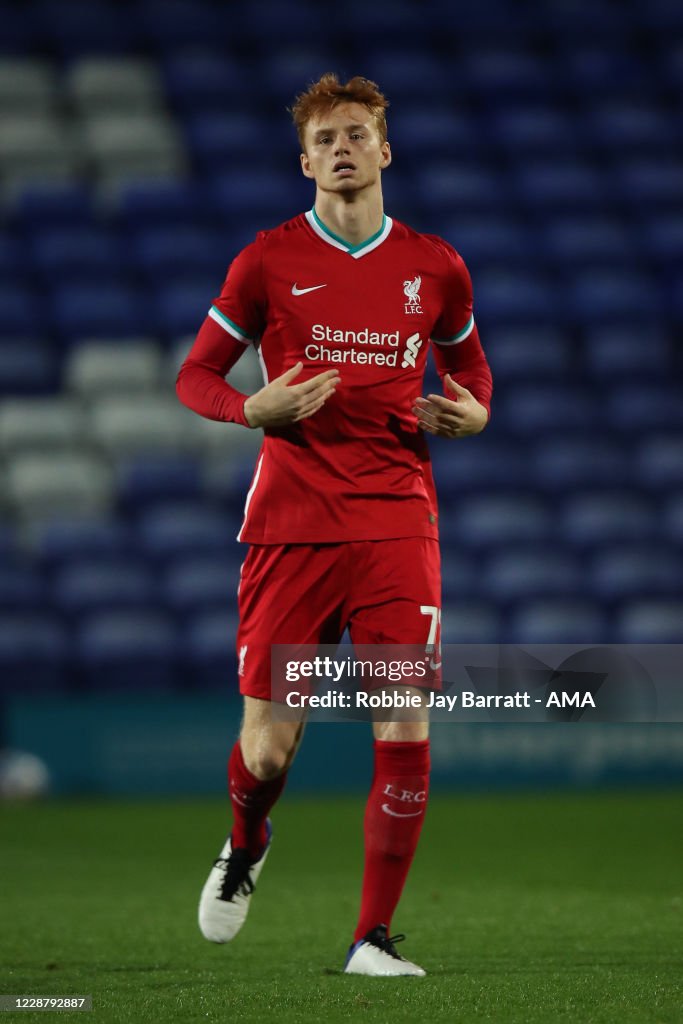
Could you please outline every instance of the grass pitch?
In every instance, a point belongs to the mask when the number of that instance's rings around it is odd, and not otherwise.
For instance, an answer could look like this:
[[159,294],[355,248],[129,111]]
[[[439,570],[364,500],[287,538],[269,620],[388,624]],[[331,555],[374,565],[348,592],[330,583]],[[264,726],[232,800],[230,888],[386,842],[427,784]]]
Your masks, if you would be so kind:
[[[2,828],[0,992],[8,994],[92,994],[96,1022],[237,1021],[485,1022],[508,1024],[679,1022],[683,1019],[683,871],[683,806],[680,793],[647,794],[502,797],[436,797],[430,803],[421,846],[392,930],[408,933],[405,952],[429,971],[427,979],[367,979],[342,975],[341,968],[354,923],[360,882],[362,800],[283,800],[274,813],[274,843],[244,930],[232,945],[214,946],[202,940],[195,921],[200,888],[228,829],[224,802],[60,802],[0,808]],[[2,1018],[45,1021],[45,1013],[20,1012]]]

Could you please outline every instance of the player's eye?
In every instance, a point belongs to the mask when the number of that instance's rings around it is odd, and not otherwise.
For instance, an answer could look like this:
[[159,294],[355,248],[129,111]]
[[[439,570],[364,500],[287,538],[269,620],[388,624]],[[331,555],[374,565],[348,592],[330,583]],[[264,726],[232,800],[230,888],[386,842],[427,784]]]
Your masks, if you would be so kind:
[[362,133],[353,133],[351,136],[352,139],[361,139],[364,137]]

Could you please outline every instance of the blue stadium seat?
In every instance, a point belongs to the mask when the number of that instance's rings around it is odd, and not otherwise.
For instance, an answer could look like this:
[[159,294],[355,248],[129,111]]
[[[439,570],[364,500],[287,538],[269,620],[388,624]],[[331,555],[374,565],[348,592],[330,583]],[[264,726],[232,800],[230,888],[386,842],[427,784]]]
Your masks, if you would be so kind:
[[39,183],[28,185],[18,191],[12,198],[8,213],[11,223],[34,229],[46,228],[52,226],[73,227],[92,223],[93,214],[91,194],[85,184],[57,180],[51,183]]
[[614,94],[620,97],[626,91],[639,88],[648,80],[649,72],[640,57],[623,45],[617,44],[608,45],[606,41],[591,40],[587,36],[576,45],[562,47],[560,69],[564,65],[574,90],[594,104],[596,96]]
[[422,160],[420,154],[427,150],[440,156],[449,155],[460,158],[465,151],[471,155],[479,149],[477,126],[465,111],[448,106],[418,104],[413,107],[406,99],[396,111],[390,110],[387,115],[389,140],[396,158],[405,159],[411,162]]
[[416,170],[414,185],[415,197],[426,209],[436,209],[443,218],[456,209],[470,214],[474,210],[488,211],[502,207],[510,209],[504,179],[489,166],[460,161],[456,164],[433,161]]
[[683,214],[671,210],[663,215],[656,214],[646,219],[642,227],[642,237],[645,254],[651,259],[666,265],[683,262]]
[[157,330],[169,339],[183,335],[195,336],[207,314],[214,296],[219,294],[229,259],[224,266],[216,265],[212,272],[207,272],[205,276],[197,276],[189,280],[182,280],[177,283],[168,283],[158,286],[155,291],[153,311]]
[[225,608],[225,614],[234,611],[241,563],[244,553],[236,544],[233,553],[227,553],[217,556],[183,557],[168,563],[163,578],[163,595],[165,604],[176,612],[193,613],[212,606],[216,610],[220,607]]
[[523,644],[582,644],[605,643],[611,639],[609,622],[602,608],[594,601],[577,599],[548,598],[523,603],[516,606],[510,617],[505,634],[508,642]]
[[32,6],[34,16],[40,25],[43,44],[63,57],[70,58],[83,54],[128,52],[138,44],[139,38],[136,32],[137,20],[133,11],[123,18],[120,8],[103,0],[35,0]]
[[264,124],[247,111],[243,112],[235,111],[229,108],[221,111],[198,111],[188,118],[186,124],[186,137],[191,151],[200,168],[208,173],[215,174],[233,168],[243,162],[245,175],[249,173],[249,167],[263,150]]
[[465,553],[457,548],[444,545],[442,553],[442,600],[444,604],[462,599],[466,596],[475,597],[479,595],[479,574],[472,559]]
[[56,353],[46,340],[27,338],[23,339],[3,338],[0,342],[0,395],[38,395],[50,393],[56,390],[59,378],[59,361]]
[[616,156],[625,152],[647,152],[650,156],[658,152],[667,155],[671,150],[671,143],[676,131],[675,125],[661,108],[639,98],[631,101],[612,101],[591,110],[588,115],[585,128],[593,144]]
[[[663,523],[665,532],[667,536],[673,544],[683,545],[683,492],[679,492],[669,499],[664,512]],[[681,589],[683,593],[683,582]]]
[[497,102],[502,95],[507,99],[528,97],[537,100],[552,83],[552,76],[545,62],[534,54],[521,48],[516,49],[508,43],[503,47],[480,48],[474,47],[459,59],[459,70],[468,88],[485,96],[492,96]]
[[223,513],[199,503],[186,502],[182,503],[167,502],[145,510],[138,519],[138,538],[142,550],[154,557],[163,557],[198,554],[219,555],[232,549],[235,539],[230,529],[230,522]]
[[123,183],[118,191],[117,204],[117,211],[122,221],[134,232],[149,226],[157,225],[162,229],[167,229],[173,226],[195,227],[211,218],[211,204],[207,203],[202,187],[191,181],[161,181],[153,183]]
[[543,382],[535,384],[520,384],[497,401],[496,410],[496,421],[499,428],[504,428],[516,434],[534,438],[545,434],[572,431],[584,432],[595,426],[601,418],[601,411],[593,396],[587,393],[580,383],[574,385]]
[[603,600],[614,602],[630,598],[649,597],[668,597],[680,594],[683,565],[680,556],[674,548],[661,544],[625,544],[604,549],[594,558],[589,575],[596,596]]
[[83,683],[94,691],[168,689],[178,682],[178,649],[177,634],[172,619],[160,610],[138,610],[101,612],[84,618],[79,625],[76,638],[77,656]]
[[81,521],[75,518],[64,520],[51,520],[36,532],[35,547],[38,557],[48,566],[56,566],[80,558],[125,559],[134,551],[133,538],[129,529],[122,520],[102,519],[85,519]]
[[526,483],[528,475],[528,458],[518,445],[512,444],[486,432],[479,437],[470,439],[467,445],[454,445],[447,440],[431,439],[430,450],[437,489],[442,499],[457,502],[462,494],[473,492],[489,492],[517,490]]
[[536,545],[530,548],[517,547],[500,551],[489,558],[483,567],[480,584],[482,594],[499,605],[513,603],[518,601],[552,597],[563,598],[580,595],[584,587],[584,575],[574,555],[557,547],[549,548]]
[[512,107],[503,107],[493,114],[490,128],[498,144],[517,155],[524,154],[525,157],[555,155],[560,153],[575,154],[580,147],[580,138],[576,126],[569,115],[555,106],[535,104]]
[[603,437],[597,438],[589,435],[581,436],[573,432],[537,442],[531,455],[533,476],[537,487],[547,491],[562,494],[567,491],[588,487],[613,486],[628,486],[633,483],[633,470],[630,458],[624,447]]
[[38,614],[11,611],[0,615],[0,692],[6,696],[42,690],[61,689],[67,685],[68,678],[67,671],[69,650],[67,635],[59,617],[51,614]]
[[64,340],[74,340],[90,336],[138,336],[150,327],[149,307],[135,290],[122,284],[83,284],[69,283],[52,291],[51,311],[55,328]]
[[495,644],[500,642],[502,635],[500,614],[493,603],[466,599],[459,601],[450,601],[442,607],[441,630],[442,644]]
[[168,95],[175,107],[182,111],[219,111],[232,110],[238,102],[244,85],[246,71],[242,63],[234,54],[209,49],[172,51],[164,63],[165,81]]
[[527,207],[539,211],[563,211],[604,210],[608,204],[608,186],[603,172],[586,162],[562,160],[558,161],[519,162],[513,179],[518,199]]
[[[266,86],[270,99],[276,103],[281,111],[283,103],[290,107],[297,95],[303,91],[310,82],[317,81],[323,74],[336,66],[336,55],[327,48],[322,38],[308,42],[303,38],[292,45],[283,47],[281,42],[274,48],[269,48],[269,52],[263,62],[263,77],[262,84]],[[281,114],[272,123],[276,133],[276,138],[286,130],[287,136],[282,135],[283,145],[288,138],[291,143],[296,138],[294,129],[289,118]]]
[[606,418],[613,428],[620,429],[626,433],[640,433],[644,430],[683,430],[683,403],[681,399],[680,389],[674,380],[664,383],[646,383],[637,385],[618,384],[611,390],[607,401]]
[[619,611],[617,623],[617,641],[623,643],[648,644],[683,644],[683,601],[679,599],[665,600],[666,599],[652,600],[638,600],[625,604]]
[[[304,45],[316,42],[323,46],[329,19],[322,17],[320,9],[307,3],[291,4],[284,5],[276,0],[252,0],[249,4],[229,7],[230,23],[225,27],[228,38],[232,35],[237,51],[241,48],[245,40],[261,51],[263,61],[267,61],[271,53],[278,53],[284,45]],[[288,102],[289,97],[284,97],[284,102]],[[303,82],[302,89],[308,83]]]
[[0,284],[0,337],[17,337],[23,335],[28,336],[41,334],[46,326],[45,321],[44,304],[40,302],[33,290],[21,284]]
[[621,377],[630,377],[639,382],[665,375],[671,364],[671,347],[667,333],[650,325],[605,325],[586,328],[582,354],[584,367],[593,375],[606,381]]
[[76,559],[57,570],[51,589],[54,605],[64,613],[80,615],[89,612],[141,608],[146,609],[155,603],[157,589],[153,575],[145,562],[131,559],[118,559],[114,560],[90,557]]
[[658,282],[645,273],[633,271],[602,268],[581,271],[572,276],[568,290],[569,315],[580,322],[620,320],[627,323],[634,318],[649,322],[653,318],[664,313],[664,297]]
[[313,204],[313,194],[308,183],[293,164],[290,171],[254,170],[247,176],[241,171],[224,172],[212,179],[209,196],[215,214],[232,224],[236,217],[244,219],[247,214],[254,217],[260,228],[272,226],[279,221],[289,219]]
[[646,205],[652,208],[665,205],[680,204],[683,199],[683,160],[665,159],[643,158],[620,164],[615,173],[614,183],[623,198],[636,206]]
[[222,605],[217,608],[204,611],[190,617],[186,625],[182,640],[186,664],[185,670],[187,683],[192,687],[199,689],[220,689],[226,692],[237,689],[237,664],[236,649],[237,617],[226,612]]
[[30,266],[30,255],[27,251],[23,241],[8,231],[1,231],[0,236],[0,273],[3,279],[7,277],[18,277],[25,273]]
[[75,226],[42,229],[34,234],[30,241],[30,249],[34,266],[50,283],[70,278],[77,281],[94,277],[104,280],[112,280],[122,276],[126,263],[123,250],[114,236],[101,227]]
[[605,264],[612,267],[630,263],[634,261],[635,238],[625,221],[605,217],[599,214],[585,216],[564,216],[547,219],[543,235],[543,251],[559,266],[584,266],[588,263],[594,266]]
[[202,48],[209,42],[222,41],[224,46],[230,41],[232,27],[235,19],[234,8],[207,3],[202,0],[138,0],[133,10],[135,19],[139,22],[149,44],[163,53],[176,51],[196,46]]
[[651,432],[639,442],[636,452],[636,478],[641,486],[664,492],[672,488],[683,488],[683,432],[665,433],[661,432]]
[[594,491],[571,496],[564,502],[561,515],[562,534],[565,541],[579,547],[599,546],[622,542],[650,541],[656,539],[658,531],[658,522],[654,506],[645,497],[634,491]]
[[178,226],[159,227],[153,226],[139,232],[132,238],[131,253],[140,269],[152,279],[166,280],[170,276],[179,277],[206,274],[218,280],[226,272],[230,257],[229,246],[223,234],[200,227]]
[[485,317],[487,321],[495,321],[509,325],[511,321],[527,323],[550,322],[557,318],[558,304],[558,297],[551,281],[543,272],[504,266],[499,269],[482,270],[477,276],[477,316]]
[[367,77],[378,83],[383,92],[398,106],[403,97],[413,101],[419,96],[426,98],[437,96],[444,100],[455,99],[454,81],[447,67],[437,54],[421,52],[419,48],[411,47],[404,47],[389,53],[379,48],[371,55],[367,63]]
[[543,327],[529,323],[518,327],[508,327],[503,323],[490,326],[483,341],[487,358],[492,370],[496,392],[500,383],[516,379],[524,380],[561,378],[565,379],[570,370],[571,364],[570,339],[559,328]]
[[197,460],[178,455],[137,458],[123,463],[118,470],[117,492],[120,500],[126,508],[134,511],[151,503],[157,503],[164,499],[194,499],[200,497],[201,487],[201,466]]
[[487,217],[483,212],[481,216],[470,218],[466,216],[455,218],[452,222],[446,221],[439,232],[462,256],[469,268],[484,268],[488,265],[504,262],[520,262],[527,268],[534,260],[534,249],[530,239],[528,229],[506,215]]
[[550,539],[553,531],[553,522],[550,512],[542,500],[532,494],[521,492],[517,494],[471,496],[462,498],[452,510],[450,515],[442,519],[440,529],[445,543],[461,544],[465,548],[471,546],[476,549],[526,542],[534,543]]
[[40,573],[35,567],[29,564],[23,564],[14,561],[4,564],[0,563],[0,608],[3,613],[11,610],[20,611],[44,611],[47,603],[45,593],[44,582]]

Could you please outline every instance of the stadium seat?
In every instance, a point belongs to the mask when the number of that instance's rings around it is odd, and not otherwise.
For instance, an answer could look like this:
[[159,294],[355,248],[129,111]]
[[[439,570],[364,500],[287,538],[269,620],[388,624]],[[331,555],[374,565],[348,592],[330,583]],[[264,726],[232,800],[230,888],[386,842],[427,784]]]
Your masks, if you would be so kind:
[[512,390],[505,393],[498,401],[496,408],[496,423],[516,435],[534,438],[552,433],[573,432],[585,433],[595,426],[598,420],[603,421],[602,413],[592,394],[588,393],[580,381],[575,384],[548,382],[544,381],[535,384],[521,383]]
[[515,379],[526,380],[551,378],[566,378],[571,369],[572,358],[569,337],[557,328],[528,324],[517,327],[506,327],[504,323],[490,325],[484,340],[486,355],[494,377],[496,392],[500,383]]
[[573,89],[580,97],[587,97],[591,105],[595,102],[596,96],[620,96],[632,90],[642,88],[648,78],[648,69],[640,57],[626,47],[618,45],[608,45],[603,41],[592,40],[588,36],[575,45],[562,47],[560,69],[566,69]]
[[395,157],[414,162],[416,152],[424,152],[423,148],[435,152],[459,157],[465,152],[477,152],[478,144],[476,127],[466,112],[447,104],[441,105],[431,104],[427,107],[423,104],[412,105],[407,99],[395,110],[388,114],[389,137]]
[[664,297],[658,282],[646,273],[627,270],[619,270],[604,268],[594,269],[582,270],[572,276],[568,290],[568,313],[571,318],[583,322],[618,320],[628,323],[634,318],[647,323],[664,313]]
[[150,60],[127,57],[99,57],[84,57],[72,63],[68,69],[65,82],[67,94],[71,102],[79,113],[95,116],[106,116],[112,112],[135,114],[160,110],[164,102],[163,86],[157,66]]
[[156,507],[144,510],[137,520],[137,537],[140,548],[153,558],[179,557],[183,555],[212,555],[217,557],[233,550],[235,539],[226,517],[222,512],[203,503],[182,502],[165,502]]
[[7,188],[24,187],[30,180],[39,181],[54,179],[62,181],[77,177],[83,167],[83,157],[77,145],[73,144],[71,134],[65,121],[56,115],[46,113],[22,116],[10,115],[0,115],[0,177]]
[[210,49],[170,51],[163,64],[166,92],[174,107],[182,112],[195,112],[224,111],[239,102],[239,96],[244,84],[245,69],[236,54],[219,52]]
[[90,337],[114,337],[137,336],[149,326],[150,316],[147,305],[137,291],[121,284],[102,283],[94,284],[66,283],[52,292],[51,313],[55,329],[64,340],[74,341]]
[[444,604],[460,600],[467,596],[476,598],[479,594],[479,574],[473,561],[468,554],[454,547],[445,545],[442,554],[442,599]]
[[208,41],[221,41],[224,45],[231,40],[235,17],[233,9],[194,0],[138,0],[135,9],[135,16],[144,32],[148,45],[164,54],[196,46],[205,47]]
[[179,455],[175,454],[128,459],[119,466],[117,489],[118,496],[124,507],[133,511],[148,504],[167,499],[194,499],[200,497],[201,467],[197,459]]
[[665,534],[674,545],[683,545],[683,491],[679,491],[670,498],[667,502],[664,510],[663,523]]
[[596,438],[571,432],[558,435],[554,438],[538,441],[530,454],[533,478],[538,488],[563,495],[566,490],[604,486],[625,487],[633,483],[633,470],[631,460],[622,445],[604,438]]
[[0,284],[0,337],[15,337],[37,335],[42,334],[47,324],[44,309],[39,303],[36,295],[33,290],[23,285]]
[[601,546],[622,542],[650,541],[656,539],[658,532],[658,521],[654,507],[645,497],[633,491],[594,491],[568,497],[563,504],[561,515],[561,531],[565,541],[580,548]]
[[27,338],[23,339],[4,338],[0,340],[0,396],[9,395],[38,395],[52,392],[56,390],[59,378],[59,363],[57,354],[46,340]]
[[510,207],[503,179],[490,167],[485,164],[475,164],[460,159],[457,164],[450,162],[433,161],[416,170],[414,183],[415,197],[425,208],[437,210],[441,217],[447,217],[454,212],[471,214],[472,210],[488,212],[492,209]]
[[441,630],[442,644],[498,644],[501,640],[501,622],[499,614],[494,604],[479,601],[464,600],[460,601],[451,601],[442,607]]
[[163,178],[180,178],[186,170],[186,158],[180,134],[170,116],[164,112],[150,113],[138,113],[133,114],[113,114],[84,117],[80,123],[81,144],[104,184],[116,185],[126,179]]
[[47,182],[23,183],[21,187],[17,187],[8,198],[8,218],[12,224],[33,230],[55,226],[73,227],[92,223],[93,215],[93,206],[91,194],[87,187],[79,181],[54,180]]
[[521,492],[517,494],[470,496],[458,501],[448,517],[441,517],[441,531],[446,542],[459,542],[466,548],[471,545],[475,550],[480,548],[525,542],[540,542],[550,538],[552,531],[552,519],[549,511],[541,500],[532,494]]
[[169,277],[178,278],[201,274],[216,280],[216,288],[221,283],[229,262],[228,246],[222,232],[187,226],[177,227],[155,227],[138,232],[131,240],[131,254],[140,269],[154,281],[167,282]]
[[152,572],[145,562],[122,558],[80,557],[62,566],[56,573],[52,582],[51,591],[54,606],[62,612],[71,615],[81,615],[85,613],[123,609],[131,611],[137,608],[146,608],[156,603],[157,589]]
[[169,339],[175,337],[180,333],[196,335],[207,314],[214,296],[219,295],[229,260],[226,255],[224,259],[214,265],[213,269],[209,268],[202,277],[197,274],[193,278],[181,280],[176,283],[163,283],[155,289],[153,310],[156,323],[164,338]]
[[116,237],[100,227],[88,226],[72,226],[42,229],[30,238],[30,251],[34,268],[51,286],[54,282],[71,280],[78,282],[92,278],[108,281],[123,277],[124,250]]
[[528,474],[528,462],[519,447],[484,433],[466,445],[455,446],[447,440],[433,439],[430,448],[434,477],[438,492],[444,500],[457,503],[461,495],[471,492],[490,492],[514,490],[525,484]]
[[479,273],[477,281],[477,316],[491,322],[508,325],[512,322],[536,324],[551,321],[557,316],[558,298],[552,283],[543,271],[530,271],[505,267],[495,269],[483,270]]
[[240,564],[243,560],[244,552],[235,544],[235,552],[218,557],[204,555],[200,557],[184,557],[168,563],[162,579],[162,591],[165,604],[176,612],[191,614],[211,606],[216,610],[220,607],[224,607],[226,616],[236,603],[236,596],[240,575]]
[[49,613],[39,614],[11,611],[0,615],[0,691],[5,697],[47,690],[59,690],[67,685],[67,670],[69,655],[68,637],[59,618]]
[[[0,119],[8,113],[15,114],[20,113],[27,117],[46,114],[53,110],[58,92],[54,66],[48,60],[26,56],[20,57],[0,56]],[[4,29],[11,17],[3,20]]]
[[548,218],[543,235],[543,250],[560,267],[575,268],[584,267],[588,262],[593,267],[604,265],[613,268],[633,261],[636,240],[627,223],[615,218],[608,218],[597,214],[593,216],[564,216]]
[[41,27],[41,44],[68,61],[83,54],[103,53],[107,54],[124,53],[141,42],[137,27],[137,19],[134,14],[122,18],[120,6],[104,0],[40,0],[32,5],[34,15]]
[[499,145],[515,154],[523,153],[528,157],[549,155],[553,156],[559,153],[575,154],[580,145],[577,129],[570,116],[556,106],[536,104],[530,105],[520,105],[513,107],[503,106],[492,115],[491,131]]
[[636,207],[644,205],[651,208],[674,203],[679,204],[683,198],[683,162],[679,160],[658,158],[643,158],[626,161],[617,168],[614,183],[624,200],[631,203]]
[[505,214],[487,217],[483,212],[480,216],[469,218],[465,216],[456,218],[451,222],[445,222],[439,233],[460,253],[470,269],[481,268],[504,261],[533,261],[534,256],[527,229]]
[[527,209],[538,210],[541,217],[552,211],[603,211],[608,205],[608,195],[607,182],[602,171],[586,162],[566,160],[556,161],[519,161],[513,181],[518,199]]
[[488,558],[480,571],[480,587],[483,595],[498,605],[508,605],[517,601],[555,597],[566,598],[581,594],[584,586],[582,569],[572,554],[556,547],[550,548],[535,545],[527,549],[523,546],[501,551]]
[[154,609],[104,611],[87,616],[78,626],[76,640],[77,656],[83,683],[92,691],[120,690],[141,691],[152,689],[171,689],[178,681],[179,674],[177,665],[178,651],[177,635],[171,618],[162,611]]
[[136,550],[129,527],[119,518],[96,517],[85,518],[75,517],[55,518],[37,527],[33,532],[32,549],[39,560],[49,569],[70,563],[79,558],[97,558],[111,562],[128,557]]
[[582,356],[584,367],[595,377],[606,381],[621,377],[631,377],[641,382],[649,377],[665,376],[671,364],[671,346],[666,332],[655,329],[650,325],[605,325],[589,327],[584,333]]
[[624,100],[602,104],[589,112],[585,127],[593,145],[605,149],[611,156],[628,152],[647,152],[649,156],[659,152],[666,156],[671,151],[671,140],[676,131],[668,115],[658,106],[639,98],[632,101]]
[[633,644],[683,644],[683,600],[661,600],[638,600],[627,604],[620,609],[617,620],[617,642]]
[[468,86],[475,92],[487,97],[528,98],[536,99],[544,94],[550,83],[550,77],[547,73],[543,60],[532,53],[519,48],[510,47],[509,43],[506,47],[474,48],[461,56],[460,72]]
[[676,212],[670,211],[664,215],[654,215],[647,218],[642,226],[642,240],[646,255],[652,260],[667,266],[683,262],[683,215]]
[[679,388],[674,380],[663,383],[640,383],[636,386],[618,383],[610,392],[607,403],[606,418],[613,428],[631,434],[635,431],[650,430],[683,430],[683,405]]
[[507,642],[523,644],[588,644],[609,642],[611,638],[609,621],[599,604],[594,601],[551,598],[518,604],[514,609],[507,625],[506,634]]
[[3,613],[14,610],[41,612],[46,610],[47,603],[43,578],[37,568],[29,563],[25,562],[14,561],[6,564],[0,563],[0,609]]
[[143,403],[136,395],[106,396],[92,406],[90,412],[90,436],[111,456],[122,457],[139,453],[196,451],[202,447],[202,431],[197,417],[181,406],[174,394],[147,394]]
[[30,519],[44,520],[69,514],[84,515],[104,512],[110,507],[113,495],[111,471],[103,461],[91,455],[74,451],[67,453],[57,451],[52,453],[38,454],[31,452],[15,456],[7,466],[5,477],[6,498],[16,513]]
[[637,479],[642,486],[665,492],[670,488],[683,487],[683,432],[665,433],[659,431],[650,433],[638,443],[636,452]]
[[136,182],[122,183],[116,193],[116,210],[122,222],[134,232],[149,226],[156,225],[165,230],[174,225],[194,227],[205,221],[211,220],[213,212],[206,202],[204,190],[192,181],[175,181],[164,179],[151,182]]
[[662,544],[626,544],[604,548],[593,559],[589,574],[593,589],[600,599],[611,602],[642,597],[668,597],[680,594],[682,563],[680,555],[674,549]]
[[10,456],[20,450],[32,449],[38,451],[55,447],[63,449],[78,447],[85,434],[85,420],[80,404],[60,396],[52,397],[6,399],[0,403],[0,450]]
[[160,347],[152,338],[126,338],[122,340],[113,339],[107,340],[85,341],[73,347],[66,356],[64,370],[65,385],[71,391],[85,399],[98,399],[104,395],[155,392],[162,383],[162,372],[163,362]]

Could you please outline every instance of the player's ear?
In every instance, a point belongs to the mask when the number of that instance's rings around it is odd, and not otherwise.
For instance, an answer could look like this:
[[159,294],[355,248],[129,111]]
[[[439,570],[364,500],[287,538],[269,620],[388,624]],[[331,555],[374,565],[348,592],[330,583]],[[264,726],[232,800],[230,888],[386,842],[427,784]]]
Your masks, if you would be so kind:
[[381,144],[380,151],[381,156],[380,167],[382,170],[388,167],[391,163],[392,157],[390,145],[387,141]]
[[302,152],[300,155],[301,168],[303,173],[306,177],[311,179],[314,178],[314,174],[311,168],[309,159],[306,153]]

